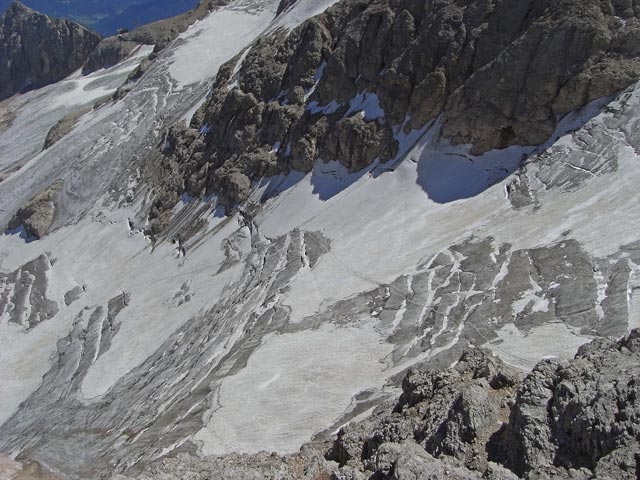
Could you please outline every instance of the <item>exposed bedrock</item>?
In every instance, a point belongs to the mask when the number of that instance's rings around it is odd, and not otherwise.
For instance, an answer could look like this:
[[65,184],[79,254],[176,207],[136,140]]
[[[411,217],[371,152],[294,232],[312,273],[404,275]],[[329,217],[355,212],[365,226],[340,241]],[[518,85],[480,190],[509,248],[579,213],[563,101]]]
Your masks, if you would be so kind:
[[[403,394],[393,408],[380,407],[367,419],[342,429],[328,456],[345,466],[337,478],[382,478],[386,479],[441,478],[430,473],[449,468],[452,478],[605,479],[635,479],[639,461],[638,453],[640,404],[637,399],[640,376],[640,331],[636,330],[618,342],[600,339],[582,347],[572,361],[543,360],[522,382],[519,374],[482,351],[467,351],[452,370],[410,371],[403,381]],[[445,464],[439,466],[430,456],[440,459]]]
[[22,326],[28,329],[34,328],[39,324],[54,317],[59,311],[59,304],[48,297],[50,271],[53,263],[45,253],[27,263],[15,271],[7,274],[0,273],[0,318],[5,317],[8,321]]
[[18,2],[14,2],[0,18],[0,100],[24,90],[35,88],[58,81],[80,68],[100,40],[100,36],[69,20],[57,20],[31,10]]
[[437,118],[442,119],[442,135],[455,143],[471,144],[473,154],[514,145],[539,145],[549,138],[564,114],[627,87],[640,77],[640,24],[638,8],[629,3],[567,0],[523,1],[440,0],[426,3],[409,0],[344,0],[291,31],[279,31],[262,38],[221,68],[209,98],[193,119],[188,137],[197,137],[198,149],[166,150],[163,161],[185,179],[188,194],[222,193],[222,203],[230,206],[247,198],[249,181],[291,169],[309,172],[317,160],[338,160],[351,171],[361,170],[377,160],[385,162],[399,153],[398,133],[420,128]]
[[8,226],[9,230],[23,228],[27,238],[39,239],[45,236],[49,231],[54,221],[56,210],[56,200],[59,192],[63,185],[63,181],[57,181],[38,194],[17,211],[13,218],[9,222]]

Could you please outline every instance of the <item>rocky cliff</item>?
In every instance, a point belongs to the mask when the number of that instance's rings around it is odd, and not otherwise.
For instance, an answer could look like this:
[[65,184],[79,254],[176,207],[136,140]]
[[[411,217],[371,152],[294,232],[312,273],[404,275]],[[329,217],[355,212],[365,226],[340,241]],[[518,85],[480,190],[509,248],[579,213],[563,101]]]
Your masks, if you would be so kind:
[[227,207],[246,200],[251,181],[292,169],[309,172],[318,160],[339,160],[350,172],[361,170],[376,161],[385,162],[403,154],[403,140],[410,131],[422,129],[431,122],[440,121],[442,138],[457,144],[471,144],[474,155],[515,145],[539,145],[550,139],[563,115],[626,87],[640,77],[640,12],[636,3],[564,0],[524,1],[441,0],[425,2],[409,0],[344,0],[289,32],[280,30],[260,39],[221,69],[209,99],[193,120],[190,132],[177,127],[168,133],[172,148],[165,151],[166,171],[180,172],[180,180],[169,181],[195,196],[216,192]]
[[36,12],[15,1],[0,19],[0,99],[4,99],[18,92],[42,86],[60,80],[81,67],[100,40],[100,36],[69,20],[57,20]]
[[[517,372],[481,351],[467,351],[453,369],[442,371],[411,371],[403,381],[403,394],[392,409],[379,408],[368,420],[343,428],[328,455],[342,466],[338,479],[480,478],[499,479],[635,479],[640,460],[639,452],[640,430],[637,423],[640,407],[637,400],[640,369],[640,331],[636,330],[617,342],[601,339],[581,347],[573,361],[546,360],[540,363],[522,380]],[[450,476],[443,475],[448,468]]]

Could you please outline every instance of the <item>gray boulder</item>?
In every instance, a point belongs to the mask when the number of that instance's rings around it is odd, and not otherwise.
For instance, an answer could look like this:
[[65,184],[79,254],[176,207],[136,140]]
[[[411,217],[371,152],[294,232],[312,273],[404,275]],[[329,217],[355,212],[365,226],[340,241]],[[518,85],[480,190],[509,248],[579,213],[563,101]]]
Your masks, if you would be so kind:
[[63,185],[63,181],[57,181],[39,193],[22,207],[18,210],[9,223],[8,228],[13,229],[24,227],[24,230],[28,237],[39,239],[45,236],[49,231],[54,220],[57,206],[56,201],[59,192]]

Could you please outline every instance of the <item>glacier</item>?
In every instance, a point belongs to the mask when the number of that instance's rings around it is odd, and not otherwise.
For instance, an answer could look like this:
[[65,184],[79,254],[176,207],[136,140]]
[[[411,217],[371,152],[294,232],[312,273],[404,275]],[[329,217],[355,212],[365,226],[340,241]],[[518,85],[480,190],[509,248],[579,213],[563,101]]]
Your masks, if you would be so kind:
[[[167,236],[155,244],[143,233],[151,193],[140,171],[141,159],[161,141],[165,126],[190,118],[203,100],[220,65],[240,53],[263,33],[293,26],[328,7],[332,2],[301,1],[274,19],[278,2],[234,0],[191,27],[164,51],[126,97],[86,112],[71,133],[47,150],[40,150],[47,132],[63,115],[113,93],[153,47],[140,49],[120,65],[82,77],[79,72],[61,82],[0,103],[0,111],[20,111],[10,127],[0,134],[0,224],[6,224],[21,205],[57,179],[64,182],[53,232],[28,244],[18,233],[0,234],[0,452],[31,459],[70,478],[90,478],[97,472],[121,471],[189,447],[203,455],[261,451],[294,452],[307,442],[333,432],[380,401],[398,394],[397,377],[415,364],[449,366],[470,345],[487,347],[511,365],[527,370],[543,357],[570,358],[579,346],[600,335],[619,336],[640,325],[640,246],[638,242],[640,162],[640,85],[569,116],[550,143],[536,147],[515,147],[475,157],[468,146],[453,147],[439,137],[439,122],[409,134],[397,159],[352,175],[331,163],[316,166],[313,172],[257,181],[244,208],[225,217],[212,199],[185,198],[174,210],[172,228],[176,231],[200,220],[206,227],[184,245]],[[56,314],[32,325],[25,319],[39,306],[21,278],[24,265],[40,257],[48,268],[41,278],[45,298],[57,304]],[[362,96],[351,103],[366,116],[383,115],[375,98]],[[576,308],[576,295],[586,302],[586,310]],[[221,25],[237,26],[220,36]]]

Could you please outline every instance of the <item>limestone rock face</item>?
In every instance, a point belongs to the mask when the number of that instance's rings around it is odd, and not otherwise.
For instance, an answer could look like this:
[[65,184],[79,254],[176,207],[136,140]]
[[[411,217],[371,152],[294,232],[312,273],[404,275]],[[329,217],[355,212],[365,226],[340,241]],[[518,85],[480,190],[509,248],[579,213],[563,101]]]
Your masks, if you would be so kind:
[[[436,457],[446,456],[459,465],[478,471],[484,471],[489,463],[484,443],[499,429],[501,422],[509,416],[509,403],[515,395],[515,388],[520,379],[519,373],[488,354],[478,350],[473,350],[465,353],[455,368],[450,370],[410,371],[404,379],[402,385],[403,393],[398,402],[392,409],[378,408],[371,417],[359,423],[348,425],[340,431],[328,457],[342,464],[375,472],[381,469],[380,462],[381,448],[386,456],[398,448],[406,458],[406,447],[389,446],[408,443],[421,444],[423,452]],[[467,475],[459,478],[474,478],[469,471]],[[392,470],[389,466],[381,470]],[[406,459],[406,466],[412,462]],[[409,475],[401,478],[414,478]],[[425,457],[419,463],[425,463]]]
[[134,49],[140,45],[138,42],[131,40],[125,35],[119,35],[117,36],[109,37],[102,40],[91,53],[88,57],[83,67],[84,73],[89,73],[104,68],[110,67],[115,65],[132,53]]
[[57,20],[38,13],[15,1],[0,19],[0,99],[4,99],[20,91],[45,85],[62,79],[82,66],[91,52],[100,41],[100,36],[69,20]]
[[56,209],[56,204],[55,200],[59,191],[62,187],[62,182],[58,181],[40,193],[25,205],[19,209],[12,219],[9,224],[9,229],[14,229],[23,226],[27,236],[39,239],[45,236],[48,232],[53,222]]
[[525,379],[498,360],[479,350],[467,351],[453,370],[409,371],[403,382],[403,393],[396,406],[380,406],[368,419],[346,426],[340,432],[327,456],[341,465],[337,478],[374,478],[397,479],[405,478],[576,479],[636,479],[640,435],[637,420],[639,416],[638,383],[640,376],[640,331],[635,330],[617,342],[601,338],[580,348],[574,360],[566,361],[544,360]]
[[617,343],[601,338],[582,347],[573,362],[546,361],[542,363],[531,373],[520,387],[507,429],[504,434],[505,463],[518,474],[532,474],[537,469],[551,464],[569,469],[594,471],[598,478],[634,478],[637,471],[640,433],[638,422],[640,407],[638,400],[640,367],[640,332],[636,330]]
[[[566,0],[524,1],[441,0],[423,3],[407,0],[342,0],[317,17],[311,18],[290,32],[278,31],[256,43],[222,68],[208,100],[195,116],[191,127],[203,133],[206,148],[197,161],[198,190],[217,193],[230,172],[239,172],[252,180],[291,169],[309,172],[317,161],[339,161],[350,171],[359,171],[376,161],[385,162],[399,154],[398,135],[440,119],[442,136],[456,144],[471,144],[474,155],[514,145],[539,145],[551,137],[561,116],[599,98],[616,93],[640,77],[640,22],[638,8],[627,2],[610,2]],[[164,160],[192,178],[194,162],[172,156]],[[236,195],[224,195],[228,207],[241,201],[243,194]]]

